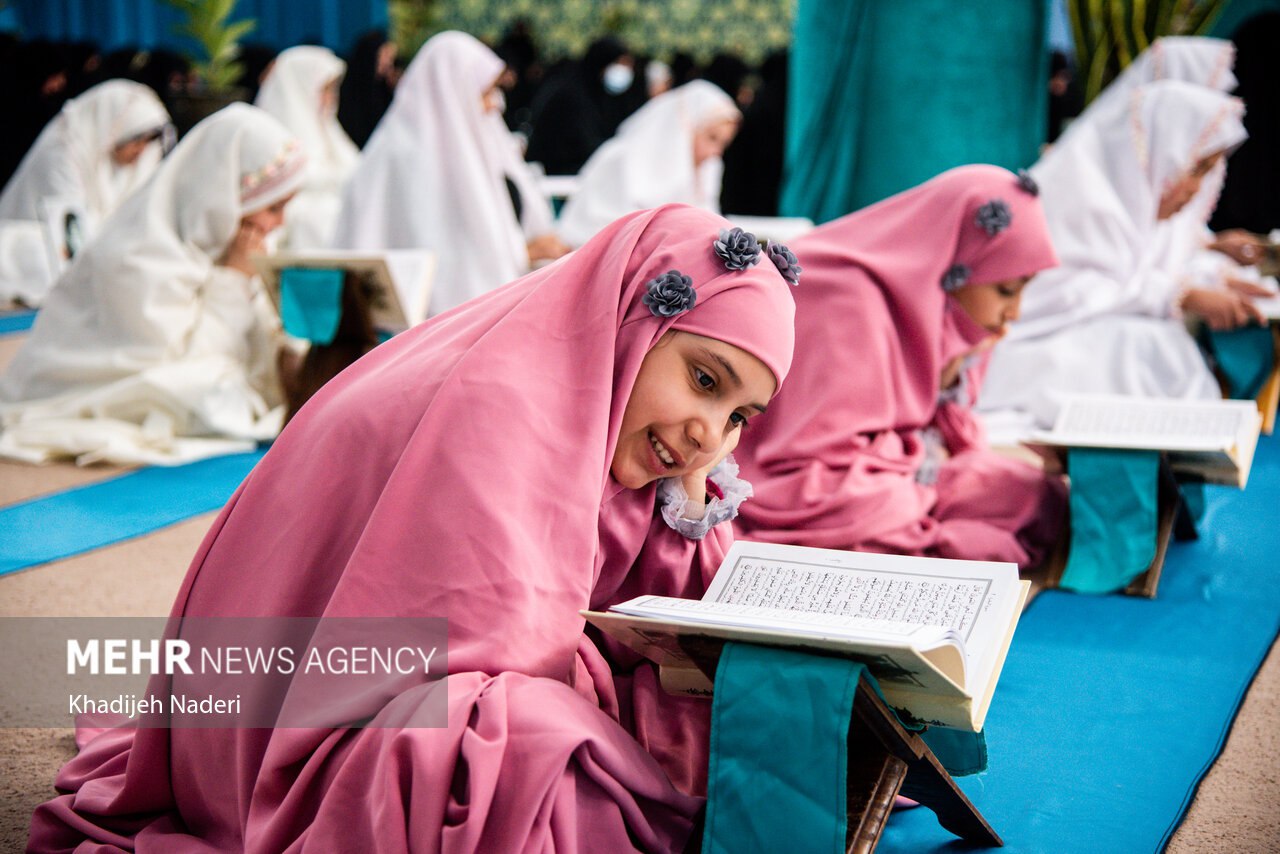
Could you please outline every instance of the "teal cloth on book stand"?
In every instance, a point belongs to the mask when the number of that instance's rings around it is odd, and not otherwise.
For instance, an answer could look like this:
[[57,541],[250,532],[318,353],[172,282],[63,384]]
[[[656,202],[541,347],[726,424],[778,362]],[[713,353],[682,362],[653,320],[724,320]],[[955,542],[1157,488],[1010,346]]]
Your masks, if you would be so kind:
[[1204,491],[1204,483],[1195,481],[1181,481],[1178,486],[1182,501],[1193,523],[1197,525],[1203,520],[1206,509],[1206,503]]
[[1256,398],[1272,369],[1274,362],[1274,346],[1270,326],[1246,327],[1230,331],[1210,331],[1209,338],[1219,368],[1227,380],[1231,399],[1246,400]]
[[988,765],[988,755],[985,731],[971,732],[947,728],[932,727],[923,731],[920,736],[946,770],[953,776],[966,776],[985,771]]
[[849,660],[730,642],[725,644],[718,664],[713,701],[707,804],[703,850],[709,854],[750,854],[754,852],[827,852],[844,854],[847,828],[847,747],[854,697],[865,665]]
[[285,331],[290,335],[322,346],[333,342],[341,317],[342,307],[342,295],[345,273],[343,269],[313,268],[287,268],[281,271],[281,318]]
[[1109,593],[1122,589],[1149,567],[1156,553],[1159,453],[1155,451],[1079,448],[1068,450],[1067,464],[1070,481],[1071,542],[1069,557],[1059,586],[1081,593]]

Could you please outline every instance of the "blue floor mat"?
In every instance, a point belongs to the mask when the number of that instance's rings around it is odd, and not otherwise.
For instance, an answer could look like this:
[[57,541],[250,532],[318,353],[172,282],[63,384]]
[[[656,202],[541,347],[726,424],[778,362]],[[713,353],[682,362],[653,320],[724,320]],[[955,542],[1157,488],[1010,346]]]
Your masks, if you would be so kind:
[[103,481],[44,496],[0,509],[0,575],[56,560],[148,533],[223,506],[266,450],[212,458],[181,466],[145,468]]
[[29,330],[35,321],[36,313],[35,309],[19,311],[0,313],[0,336],[19,333]]
[[[1156,599],[1079,595],[1056,591],[1044,592],[1022,617],[987,720],[989,771],[959,783],[1005,841],[1007,852],[1153,852],[1163,850],[1194,797],[1197,786],[1222,749],[1243,696],[1280,630],[1280,589],[1275,558],[1280,551],[1280,437],[1262,437],[1246,491],[1206,486],[1206,514],[1200,524],[1201,540],[1171,546]],[[877,851],[886,854],[970,850],[938,825],[931,811],[919,809],[895,813]]]

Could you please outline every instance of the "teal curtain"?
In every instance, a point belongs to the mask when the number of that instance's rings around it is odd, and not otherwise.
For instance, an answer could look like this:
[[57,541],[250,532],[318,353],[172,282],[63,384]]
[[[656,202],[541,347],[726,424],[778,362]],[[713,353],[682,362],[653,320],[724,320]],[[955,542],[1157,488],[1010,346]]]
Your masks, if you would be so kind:
[[[167,47],[183,51],[189,48],[187,40],[173,33],[183,14],[161,0],[11,0],[9,17],[18,32],[26,39],[43,38],[70,41],[84,40],[96,42],[103,51],[124,47],[144,48]],[[238,0],[232,19],[254,18],[258,25],[243,41],[281,49],[302,43],[322,44],[341,54],[347,54],[358,35],[371,28],[385,28],[388,23],[387,0]]]
[[1044,135],[1047,107],[1047,3],[1028,0],[987,0],[981,3],[957,3],[952,0],[800,0],[795,22],[787,122],[788,131],[781,212],[825,222],[909,188],[949,168],[966,163],[987,162],[1017,169],[1034,162]]
[[1257,14],[1280,11],[1280,0],[1231,0],[1214,23],[1209,34],[1221,38],[1230,38],[1238,26]]

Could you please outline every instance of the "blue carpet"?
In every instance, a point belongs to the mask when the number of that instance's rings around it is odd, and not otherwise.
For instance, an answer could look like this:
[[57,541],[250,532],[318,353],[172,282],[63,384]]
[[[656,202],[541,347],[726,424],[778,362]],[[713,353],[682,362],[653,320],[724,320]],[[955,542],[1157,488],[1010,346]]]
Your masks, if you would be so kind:
[[[1280,549],[1280,438],[1262,437],[1247,490],[1205,487],[1206,514],[1200,524],[1201,540],[1171,546],[1156,600],[1046,592],[1033,603],[1021,620],[987,720],[990,770],[960,784],[1005,841],[1007,852],[1153,852],[1163,850],[1194,797],[1199,782],[1220,753],[1245,692],[1280,629],[1280,588],[1275,577],[1275,556]],[[878,851],[884,854],[970,850],[938,825],[931,811],[917,809],[894,814]]]
[[26,331],[32,327],[36,316],[36,310],[7,312],[0,315],[0,336]]
[[223,506],[266,450],[261,450],[209,459],[182,466],[146,468],[93,484],[67,490],[0,509],[0,575],[80,553],[148,533]]

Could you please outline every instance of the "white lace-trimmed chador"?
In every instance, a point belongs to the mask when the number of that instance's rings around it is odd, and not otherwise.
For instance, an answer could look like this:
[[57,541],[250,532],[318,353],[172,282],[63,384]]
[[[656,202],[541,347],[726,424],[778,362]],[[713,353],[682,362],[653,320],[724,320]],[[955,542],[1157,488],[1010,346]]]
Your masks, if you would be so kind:
[[256,105],[275,117],[298,138],[307,157],[306,181],[287,209],[285,224],[279,248],[293,250],[322,249],[329,246],[341,206],[341,195],[359,160],[359,150],[338,123],[336,99],[327,105],[321,97],[328,84],[338,84],[345,72],[347,64],[327,48],[305,45],[287,49],[277,56],[255,100]]
[[198,124],[161,165],[150,182],[123,205],[60,279],[42,310],[29,337],[0,381],[0,454],[35,461],[70,455],[80,462],[173,464],[244,449],[279,432],[284,412],[275,366],[280,323],[257,278],[216,264],[237,233],[242,218],[288,197],[302,182],[304,157],[296,141],[278,122],[257,108],[237,103]]
[[1050,150],[1031,171],[1040,187],[1046,215],[1061,265],[1036,276],[1023,294],[1021,318],[995,348],[978,404],[983,411],[1019,410],[1045,426],[1053,421],[1062,393],[1109,393],[1172,398],[1211,398],[1219,396],[1219,387],[1175,310],[1181,284],[1157,258],[1161,225],[1157,215],[1162,191],[1209,154],[1234,148],[1245,138],[1240,100],[1205,87],[1168,80],[1137,88],[1113,108],[1094,114],[1066,140]]
[[[409,65],[396,89],[394,100],[362,152],[357,170],[346,188],[332,247],[357,250],[427,249],[436,253],[438,271],[431,290],[429,314],[435,315],[519,277],[529,271],[528,239],[551,231],[552,212],[499,113],[486,111],[481,100],[506,68],[502,60],[474,37],[460,32],[444,32],[427,41]],[[523,205],[518,220],[506,182],[509,178],[516,187]]]
[[86,218],[82,225],[87,237],[100,228],[107,217],[154,172],[163,154],[159,140],[148,145],[133,164],[121,166],[111,156],[117,145],[144,135],[161,132],[171,119],[154,91],[142,84],[124,80],[110,80],[95,86],[65,104],[59,113],[45,126],[0,195],[0,301],[17,297],[32,305],[40,303],[57,274],[51,263],[44,233],[45,203],[54,202],[78,211]]
[[562,209],[559,230],[564,241],[578,247],[614,219],[631,212],[670,203],[685,203],[718,213],[724,162],[716,156],[694,166],[694,135],[700,128],[728,119],[742,118],[732,98],[711,82],[695,80],[656,96],[620,125],[616,134],[591,155],[579,174],[579,187]]

